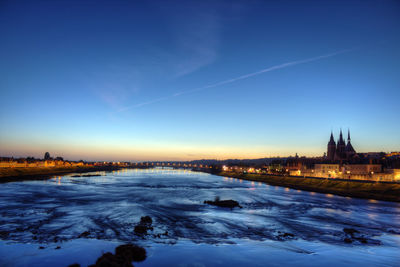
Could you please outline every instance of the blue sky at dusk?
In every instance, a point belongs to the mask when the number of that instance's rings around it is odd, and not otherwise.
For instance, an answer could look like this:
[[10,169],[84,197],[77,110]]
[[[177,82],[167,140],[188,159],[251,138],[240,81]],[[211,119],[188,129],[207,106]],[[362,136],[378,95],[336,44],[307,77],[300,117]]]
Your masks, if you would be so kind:
[[320,156],[325,152],[331,129],[338,136],[339,129],[351,129],[353,145],[358,152],[400,150],[400,1],[378,1],[0,1],[0,156],[42,156],[45,151],[71,159],[102,160],[179,160],[209,158],[252,158],[295,155]]

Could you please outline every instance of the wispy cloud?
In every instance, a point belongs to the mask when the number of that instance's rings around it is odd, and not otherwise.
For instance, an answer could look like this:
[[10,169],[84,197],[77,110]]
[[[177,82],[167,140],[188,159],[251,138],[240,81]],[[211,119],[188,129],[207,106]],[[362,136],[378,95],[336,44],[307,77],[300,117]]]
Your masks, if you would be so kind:
[[147,105],[153,104],[162,101],[175,97],[182,96],[180,95],[188,94],[201,91],[208,89],[213,88],[232,83],[252,77],[256,76],[273,71],[290,67],[302,64],[313,62],[332,57],[352,51],[357,48],[348,49],[337,51],[332,53],[310,58],[294,61],[284,63],[266,68],[258,71],[233,78],[204,86],[175,93],[171,95],[151,100],[120,109],[119,112],[125,111],[130,109],[137,108]]
[[181,77],[196,71],[201,68],[210,64],[216,60],[220,39],[220,27],[219,16],[215,12],[198,10],[198,11],[189,13],[192,17],[189,20],[185,15],[174,23],[174,29],[173,33],[175,46],[176,48],[175,55],[179,60],[172,65],[175,77]]
[[88,71],[84,76],[85,82],[85,86],[98,98],[105,104],[113,109],[120,109],[127,105],[127,101],[136,93],[139,91],[140,85],[139,79],[140,73],[134,69],[120,64],[109,64],[100,67],[97,69]]

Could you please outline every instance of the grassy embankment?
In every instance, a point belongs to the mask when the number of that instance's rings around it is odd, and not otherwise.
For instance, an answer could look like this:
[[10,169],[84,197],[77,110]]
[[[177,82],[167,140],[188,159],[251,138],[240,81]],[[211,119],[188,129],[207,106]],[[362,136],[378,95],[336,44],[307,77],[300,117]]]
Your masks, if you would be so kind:
[[300,190],[311,191],[322,193],[327,193],[350,197],[362,198],[389,201],[400,202],[400,184],[392,183],[369,182],[363,181],[348,181],[327,179],[279,176],[256,174],[242,174],[231,172],[220,172],[215,174],[217,175],[231,177],[247,180],[263,182],[272,185],[287,187]]
[[19,181],[28,180],[38,180],[47,179],[55,175],[62,175],[70,173],[80,173],[98,171],[104,171],[117,170],[121,167],[107,166],[86,166],[84,167],[45,167],[39,168],[41,167],[27,168],[0,168],[0,183],[5,182]]

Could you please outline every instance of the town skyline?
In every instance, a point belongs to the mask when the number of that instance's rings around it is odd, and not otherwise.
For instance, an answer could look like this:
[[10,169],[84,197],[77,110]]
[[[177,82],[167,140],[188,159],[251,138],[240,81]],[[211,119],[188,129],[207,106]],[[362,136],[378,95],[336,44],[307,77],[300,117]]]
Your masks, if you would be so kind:
[[[192,157],[184,158],[158,158],[138,159],[118,158],[114,159],[96,158],[85,158],[84,156],[72,157],[66,156],[66,160],[72,160],[74,161],[83,160],[91,162],[98,161],[102,161],[115,162],[119,161],[124,162],[167,161],[181,161],[206,160],[218,160],[241,159],[253,159],[272,158],[283,157],[281,158],[293,157],[295,156],[316,158],[323,157],[333,160],[336,152],[336,142],[338,143],[338,147],[340,141],[347,143],[347,146],[351,145],[350,146],[354,154],[363,153],[386,153],[397,152],[400,150],[392,149],[387,151],[381,150],[371,151],[373,150],[368,151],[358,150],[358,146],[356,152],[349,141],[354,139],[350,138],[350,129],[346,129],[348,130],[343,132],[341,128],[335,136],[333,129],[331,131],[328,144],[328,149],[325,148],[321,154],[314,155],[310,155],[304,154],[300,151],[289,154],[285,154],[267,155],[256,157],[258,156],[240,157],[223,157],[219,158],[215,157],[208,157],[199,158],[192,154]],[[23,154],[0,155],[0,157],[11,157],[22,158],[33,157],[39,159],[43,157],[43,152],[40,154],[32,154],[27,155],[22,153]],[[65,154],[61,153],[56,153],[52,152],[52,156],[56,157],[60,156],[64,158]],[[332,139],[334,144],[333,152],[329,152]]]

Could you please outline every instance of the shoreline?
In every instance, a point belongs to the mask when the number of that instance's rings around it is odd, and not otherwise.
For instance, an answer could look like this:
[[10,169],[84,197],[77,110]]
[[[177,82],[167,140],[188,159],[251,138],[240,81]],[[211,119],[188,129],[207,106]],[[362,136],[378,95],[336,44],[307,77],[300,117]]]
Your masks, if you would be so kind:
[[36,168],[0,168],[0,183],[16,182],[20,181],[41,180],[45,180],[50,178],[56,175],[62,175],[74,173],[83,173],[99,171],[108,171],[119,170],[123,167],[113,166],[87,166],[85,167],[58,167]]
[[236,178],[251,181],[262,182],[270,185],[277,186],[286,187],[299,190],[321,193],[339,195],[339,196],[378,200],[396,202],[400,202],[400,184],[394,183],[387,183],[364,181],[353,181],[336,180],[320,178],[310,178],[257,174],[243,174],[228,172],[205,172],[220,176]]

